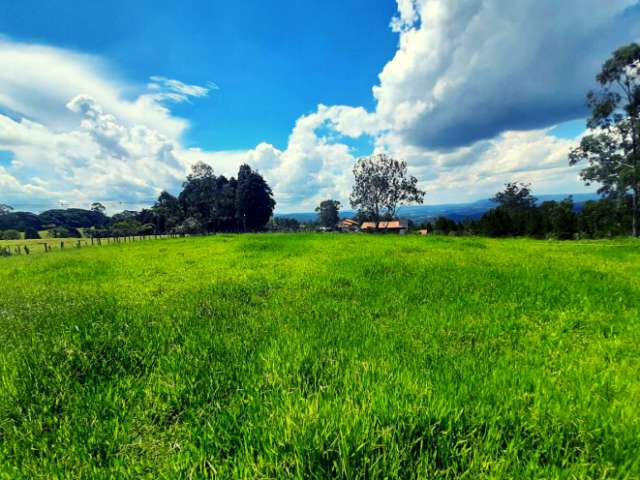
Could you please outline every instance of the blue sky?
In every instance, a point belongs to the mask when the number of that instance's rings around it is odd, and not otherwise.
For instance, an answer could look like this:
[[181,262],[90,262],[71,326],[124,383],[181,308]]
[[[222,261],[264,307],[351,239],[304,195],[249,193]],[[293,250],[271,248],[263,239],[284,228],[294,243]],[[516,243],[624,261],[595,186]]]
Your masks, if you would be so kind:
[[243,2],[197,1],[130,1],[88,2],[49,0],[11,1],[0,19],[0,31],[13,39],[56,46],[98,55],[111,61],[118,74],[133,82],[146,83],[150,75],[160,75],[196,84],[215,83],[220,89],[196,104],[182,104],[173,109],[176,115],[190,118],[191,124],[186,141],[191,146],[223,150],[250,148],[267,138],[277,148],[284,148],[293,123],[302,114],[315,110],[318,103],[360,105],[370,109],[375,107],[371,87],[376,81],[381,66],[395,53],[398,37],[386,27],[396,10],[394,2],[386,0],[328,0],[318,1],[252,0]]
[[150,204],[162,188],[177,193],[190,166],[201,160],[211,164],[218,173],[233,175],[245,161],[261,171],[273,187],[279,211],[309,211],[323,199],[336,198],[347,204],[352,181],[351,168],[358,157],[381,151],[405,160],[427,194],[426,203],[464,202],[490,196],[507,181],[531,181],[536,193],[576,193],[590,190],[579,180],[577,168],[568,166],[566,154],[584,132],[585,92],[595,87],[594,74],[616,47],[640,39],[640,8],[637,0],[523,0],[508,3],[501,0],[404,0],[246,1],[238,5],[217,1],[132,1],[82,2],[66,0],[6,1],[0,23],[0,200],[32,211],[49,208],[61,201],[80,207],[101,200],[113,211],[124,205],[134,209]]

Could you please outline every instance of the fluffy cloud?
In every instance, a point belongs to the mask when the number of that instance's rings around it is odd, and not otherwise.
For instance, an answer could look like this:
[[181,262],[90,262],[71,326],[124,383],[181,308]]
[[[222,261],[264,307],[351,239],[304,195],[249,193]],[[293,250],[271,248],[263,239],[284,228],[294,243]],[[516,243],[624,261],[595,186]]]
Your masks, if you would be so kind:
[[20,200],[28,191],[29,203],[40,199],[44,204],[64,200],[76,205],[86,205],[97,199],[116,205],[133,205],[148,204],[162,188],[176,187],[183,177],[185,167],[178,158],[179,147],[172,141],[156,131],[141,125],[129,127],[121,123],[112,115],[104,112],[103,108],[87,95],[74,97],[68,104],[68,108],[80,117],[80,127],[69,131],[56,132],[39,123],[24,119],[19,121],[0,115],[0,149],[11,150],[14,154],[9,171],[4,168],[5,180],[12,188],[3,188],[3,198]]
[[504,183],[512,181],[531,182],[538,193],[574,193],[589,191],[579,179],[578,168],[568,166],[567,158],[569,150],[577,144],[575,140],[557,138],[549,134],[551,128],[527,131],[507,131],[492,139],[477,142],[469,146],[447,151],[428,150],[405,144],[400,136],[390,135],[378,138],[376,150],[390,152],[397,157],[408,159],[411,173],[422,180],[421,184],[428,192],[429,201],[433,203],[446,202],[463,202],[485,197],[501,189]]
[[637,4],[637,0],[562,0],[521,0],[514,2],[499,0],[398,0],[399,15],[392,21],[392,28],[401,34],[398,52],[380,73],[380,84],[374,88],[378,114],[408,143],[430,149],[453,148],[496,136],[505,131],[535,129],[585,115],[584,94],[591,87],[598,67],[615,47],[640,37],[639,11],[628,8]]
[[133,86],[114,75],[113,70],[99,58],[69,50],[16,42],[0,38],[0,108],[14,118],[27,118],[60,131],[76,127],[77,119],[65,106],[69,100],[80,94],[88,94],[107,111],[115,116],[126,126],[143,124],[170,138],[179,138],[188,126],[188,122],[171,114],[168,108],[162,104],[162,100],[184,101],[191,96],[200,97],[206,95],[210,88],[199,87],[159,77],[152,81],[152,91]]

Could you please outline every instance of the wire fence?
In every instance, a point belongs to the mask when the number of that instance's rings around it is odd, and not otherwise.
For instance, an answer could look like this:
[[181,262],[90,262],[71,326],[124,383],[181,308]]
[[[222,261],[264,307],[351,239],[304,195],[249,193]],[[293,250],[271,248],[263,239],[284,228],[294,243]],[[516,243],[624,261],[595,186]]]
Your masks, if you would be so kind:
[[154,240],[192,236],[199,236],[201,235],[178,234],[152,234],[150,235],[106,237],[73,238],[59,239],[49,239],[31,240],[13,241],[8,245],[0,245],[0,257],[6,257],[20,255],[29,255],[71,249],[77,249],[110,245],[125,244],[149,240]]

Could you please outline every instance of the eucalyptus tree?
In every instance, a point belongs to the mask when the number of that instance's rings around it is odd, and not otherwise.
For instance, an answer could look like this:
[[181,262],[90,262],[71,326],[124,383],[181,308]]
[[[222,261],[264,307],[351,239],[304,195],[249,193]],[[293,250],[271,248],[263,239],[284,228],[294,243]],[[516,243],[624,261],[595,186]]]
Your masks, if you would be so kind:
[[617,49],[602,67],[596,78],[601,87],[600,91],[588,93],[587,98],[591,113],[587,126],[592,132],[583,137],[579,146],[570,152],[569,159],[571,166],[586,161],[587,165],[581,172],[581,176],[587,185],[595,182],[600,184],[599,192],[611,198],[617,198],[622,205],[626,196],[631,196],[632,222],[632,234],[638,237],[640,225],[640,45],[633,43]]
[[417,178],[408,174],[406,161],[399,161],[385,154],[378,154],[368,157],[364,157],[358,160],[353,170],[354,176],[354,186],[350,198],[351,205],[358,210],[359,217],[375,221],[385,218],[393,218],[399,206],[410,203],[422,203],[425,193],[417,187]]

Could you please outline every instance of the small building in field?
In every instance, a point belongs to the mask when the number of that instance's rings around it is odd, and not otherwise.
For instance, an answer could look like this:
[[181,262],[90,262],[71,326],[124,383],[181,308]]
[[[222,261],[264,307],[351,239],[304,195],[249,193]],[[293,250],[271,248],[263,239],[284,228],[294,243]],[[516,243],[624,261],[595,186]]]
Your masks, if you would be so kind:
[[364,222],[360,227],[362,231],[372,232],[375,231],[389,233],[394,233],[403,234],[407,233],[408,229],[408,220],[391,220],[393,221],[369,222]]
[[343,219],[339,221],[336,227],[339,231],[347,232],[352,231],[356,231],[360,228],[357,222],[351,219]]
[[402,234],[406,234],[408,230],[408,220],[391,220],[393,221],[380,222],[379,227],[380,230],[385,232]]
[[363,231],[370,232],[375,231],[377,230],[377,226],[376,222],[363,222],[360,228]]

